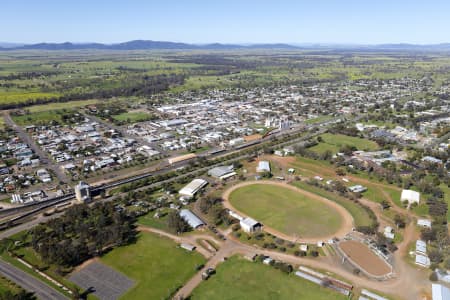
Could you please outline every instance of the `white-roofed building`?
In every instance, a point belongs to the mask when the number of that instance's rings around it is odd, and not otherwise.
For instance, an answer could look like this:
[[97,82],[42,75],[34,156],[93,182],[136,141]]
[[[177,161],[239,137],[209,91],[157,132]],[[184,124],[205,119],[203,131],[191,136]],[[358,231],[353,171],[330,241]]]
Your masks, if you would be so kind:
[[217,178],[222,180],[236,175],[236,172],[234,172],[233,164],[229,166],[221,166],[213,168],[208,171],[208,175],[212,177]]
[[179,192],[180,195],[192,198],[195,194],[208,184],[208,183],[206,180],[202,179],[194,179],[188,184],[182,188]]
[[433,283],[432,286],[432,300],[449,300],[450,298],[450,289],[440,284],[437,284]]
[[419,204],[420,200],[420,193],[412,190],[408,190],[404,189],[403,191],[402,189],[401,197],[400,199],[402,202],[407,201],[409,205],[410,204],[415,203]]
[[248,217],[241,220],[240,221],[240,225],[243,230],[244,231],[248,233],[259,231],[262,229],[262,224],[251,218]]
[[191,227],[194,229],[195,229],[204,225],[206,224],[201,220],[201,219],[188,209],[181,209],[179,213],[180,217],[184,219],[189,225]]
[[416,254],[415,264],[416,264],[423,267],[429,267],[430,265],[430,260],[427,256],[419,254]]
[[258,165],[256,169],[256,170],[258,173],[263,172],[269,172],[271,171],[270,167],[270,163],[267,161],[259,161]]
[[427,249],[426,242],[422,240],[417,240],[416,243],[416,253],[421,254],[422,254],[426,255],[427,253]]
[[432,223],[431,220],[425,219],[418,219],[417,224],[419,226],[427,228],[431,228]]

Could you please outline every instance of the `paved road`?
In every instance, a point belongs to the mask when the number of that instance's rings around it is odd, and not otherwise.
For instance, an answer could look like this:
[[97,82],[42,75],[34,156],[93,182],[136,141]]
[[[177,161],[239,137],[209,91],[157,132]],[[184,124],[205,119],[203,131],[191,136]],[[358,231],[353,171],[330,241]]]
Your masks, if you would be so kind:
[[21,287],[30,292],[34,292],[38,299],[47,300],[64,300],[68,298],[56,290],[37,279],[31,275],[15,267],[10,264],[0,260],[0,273],[7,278],[20,285]]
[[29,147],[33,150],[35,154],[39,156],[41,163],[46,166],[53,171],[61,182],[68,183],[70,182],[69,178],[66,175],[63,170],[58,167],[58,165],[53,162],[51,157],[38,146],[36,144],[30,136],[25,131],[21,126],[19,126],[14,122],[9,114],[5,112],[4,117],[5,123],[15,131],[20,139],[25,143],[29,145]]

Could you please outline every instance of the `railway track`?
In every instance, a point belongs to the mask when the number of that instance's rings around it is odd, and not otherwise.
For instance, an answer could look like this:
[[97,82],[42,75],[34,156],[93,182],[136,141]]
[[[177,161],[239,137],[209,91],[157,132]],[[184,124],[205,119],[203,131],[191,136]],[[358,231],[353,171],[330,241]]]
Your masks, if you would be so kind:
[[[228,150],[209,153],[198,157],[205,158],[209,160],[220,157],[225,157],[251,147],[271,142],[277,138],[294,135],[305,131],[309,131],[315,128],[319,129],[318,131],[286,141],[276,143],[279,148],[287,145],[294,144],[300,141],[309,139],[326,132],[327,128],[319,128],[324,125],[319,123],[313,126],[303,126],[292,131],[288,132],[277,132],[267,136],[263,139],[250,142]],[[32,203],[23,206],[1,210],[0,217],[3,218],[14,216],[10,219],[0,223],[0,230],[14,226],[17,222],[52,207],[75,199],[75,192],[52,198],[44,201]],[[100,191],[115,188],[122,185],[137,181],[150,177],[167,173],[176,170],[189,164],[192,160],[175,163],[162,169],[146,173],[91,187],[91,192],[97,195]],[[214,166],[228,163],[225,161],[204,167],[192,172],[195,172],[214,167]],[[229,161],[240,159],[250,156],[249,154],[238,157],[232,158]],[[175,180],[181,176],[185,176],[188,174],[181,174],[171,179]],[[331,123],[328,120],[327,124]]]

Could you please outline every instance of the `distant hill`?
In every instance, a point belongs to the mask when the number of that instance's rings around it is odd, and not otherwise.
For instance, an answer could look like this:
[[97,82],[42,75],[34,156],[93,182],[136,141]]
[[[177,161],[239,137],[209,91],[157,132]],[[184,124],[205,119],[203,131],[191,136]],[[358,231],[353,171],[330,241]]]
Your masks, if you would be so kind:
[[409,44],[404,43],[396,44],[362,45],[354,44],[300,44],[296,45],[279,43],[255,44],[244,45],[238,44],[224,44],[220,43],[202,44],[193,44],[165,41],[139,40],[134,40],[126,42],[113,44],[91,43],[73,43],[69,42],[61,43],[14,44],[10,43],[0,43],[0,50],[6,51],[9,50],[80,50],[87,49],[110,50],[223,50],[246,49],[278,49],[287,50],[310,49],[347,50],[358,50],[362,51],[373,50],[415,51],[450,51],[450,43],[425,45]]
[[193,44],[163,41],[139,40],[135,40],[126,42],[114,44],[88,43],[73,43],[69,42],[61,43],[42,43],[23,45],[12,45],[5,47],[0,44],[0,50],[77,50],[88,49],[111,50],[221,50],[244,49],[298,49],[299,47],[287,44],[255,44],[249,45],[227,44],[216,43],[206,44]]

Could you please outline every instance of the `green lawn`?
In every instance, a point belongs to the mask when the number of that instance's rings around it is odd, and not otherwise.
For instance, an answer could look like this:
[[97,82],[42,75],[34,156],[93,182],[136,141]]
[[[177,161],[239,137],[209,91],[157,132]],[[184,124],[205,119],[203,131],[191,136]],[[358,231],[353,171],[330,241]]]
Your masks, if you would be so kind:
[[339,196],[332,192],[327,191],[322,189],[308,184],[304,182],[295,182],[294,185],[298,187],[311,192],[317,194],[330,200],[334,201],[344,207],[352,216],[354,220],[355,226],[370,226],[372,222],[371,221],[368,214],[364,209],[353,202],[349,200]]
[[315,118],[309,119],[304,122],[307,124],[313,124],[327,121],[333,119],[333,116],[327,115],[323,115],[325,116],[320,116]]
[[13,282],[6,278],[2,276],[0,276],[0,299],[7,299],[5,298],[4,298],[6,293],[9,292],[13,295],[14,295],[18,294],[21,290],[21,287],[20,287]]
[[359,150],[364,150],[371,151],[376,150],[380,147],[374,142],[369,140],[356,137],[346,136],[348,135],[334,134],[326,133],[320,136],[324,141],[317,145],[310,148],[310,150],[322,153],[329,150],[333,153],[338,152],[341,147],[345,145],[355,146]]
[[51,110],[53,111],[41,111],[20,116],[12,116],[12,118],[16,124],[23,126],[32,125],[44,124],[48,124],[53,121],[57,122],[62,123],[62,115],[59,111],[55,111]]
[[256,299],[260,300],[267,299],[303,299],[312,300],[345,299],[347,297],[296,276],[293,274],[288,275],[269,266],[235,257],[231,257],[229,260],[218,266],[217,271],[210,279],[201,283],[193,292],[191,296],[193,300],[202,299],[209,300],[222,299]]
[[167,217],[169,210],[167,210],[166,212],[165,210],[165,215],[159,218],[154,217],[155,213],[156,212],[152,211],[138,218],[138,224],[170,232],[170,230],[167,224]]
[[333,233],[342,225],[342,220],[336,210],[322,202],[313,200],[299,193],[289,189],[273,185],[255,184],[239,188],[230,194],[230,202],[236,209],[281,232],[291,235],[299,235],[303,237],[311,237],[328,235]]
[[113,250],[101,258],[102,262],[110,266],[136,281],[136,285],[132,289],[122,296],[122,299],[168,299],[177,288],[181,286],[191,277],[196,273],[196,267],[205,262],[204,258],[196,252],[189,252],[178,247],[177,244],[170,240],[150,233],[141,233],[138,238],[137,243],[117,248]]

